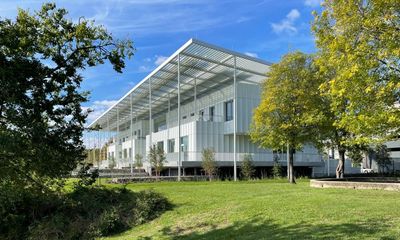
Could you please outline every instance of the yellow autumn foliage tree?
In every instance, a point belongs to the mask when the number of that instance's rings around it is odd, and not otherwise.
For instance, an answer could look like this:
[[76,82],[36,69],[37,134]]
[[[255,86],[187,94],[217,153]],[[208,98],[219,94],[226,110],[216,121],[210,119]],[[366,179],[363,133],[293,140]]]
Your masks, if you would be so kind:
[[325,0],[323,4],[324,10],[319,14],[314,13],[315,17],[312,29],[315,35],[318,52],[316,63],[320,68],[322,74],[328,77],[321,87],[322,92],[331,99],[331,108],[337,117],[335,121],[335,125],[353,134],[346,141],[350,144],[367,144],[373,141],[383,141],[399,135],[400,126],[400,110],[398,105],[400,97],[400,0],[367,0],[363,1],[355,0]]

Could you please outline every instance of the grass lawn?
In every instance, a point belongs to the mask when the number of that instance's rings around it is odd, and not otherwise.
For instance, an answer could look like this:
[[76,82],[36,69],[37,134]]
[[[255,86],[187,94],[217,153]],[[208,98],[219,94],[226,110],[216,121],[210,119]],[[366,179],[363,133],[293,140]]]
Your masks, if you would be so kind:
[[394,192],[379,190],[325,189],[317,189],[309,187],[309,182],[304,180],[295,185],[290,185],[284,181],[268,180],[251,182],[185,182],[135,183],[127,185],[127,188],[137,191],[145,189],[152,189],[165,195],[174,205],[173,209],[165,213],[157,219],[107,239],[275,239],[400,239],[400,192]]

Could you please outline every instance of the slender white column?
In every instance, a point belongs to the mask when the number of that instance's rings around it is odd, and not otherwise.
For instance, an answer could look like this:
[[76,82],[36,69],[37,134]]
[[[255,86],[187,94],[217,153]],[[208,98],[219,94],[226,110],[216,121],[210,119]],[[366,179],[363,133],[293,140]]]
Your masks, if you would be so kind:
[[197,111],[198,113],[197,108],[197,81],[196,83],[197,78],[194,78],[194,112],[195,120],[197,120]]
[[130,155],[131,153],[131,174],[133,174],[133,165],[134,163],[133,158],[134,160],[133,155],[133,113],[132,98],[132,94],[131,92],[130,99],[130,131],[131,129],[130,133],[131,147]]
[[[139,137],[138,132],[136,132],[136,139],[138,140],[137,143],[138,144],[137,149],[142,149],[140,138],[140,135]],[[135,123],[137,127],[138,118],[137,115],[137,110],[135,110]],[[141,154],[140,150],[139,150],[138,154],[139,153]],[[142,157],[144,157],[143,155]]]
[[95,154],[96,150],[94,149],[96,149],[95,136],[93,131],[91,135],[92,135],[91,139],[92,138],[91,140],[93,145],[92,151],[92,155],[93,165],[95,164],[96,160]]
[[180,54],[178,54],[177,58],[178,68],[177,75],[178,87],[178,110],[177,108],[178,114],[178,154],[179,152],[178,159],[178,181],[182,180],[181,179],[181,155],[182,151],[181,146],[181,122],[180,103]]
[[234,159],[233,157],[234,163],[234,181],[237,181],[237,163],[236,165],[237,159],[236,144],[237,120],[237,97],[236,78],[236,57],[235,55],[233,59],[234,61],[234,72],[233,76],[234,80],[233,85],[233,104],[234,102],[233,111],[233,123],[234,127],[233,140],[233,145]]
[[100,128],[97,132],[97,144],[99,149],[99,153],[97,161],[98,169],[100,169],[101,153],[101,148],[100,133]]
[[[152,99],[151,78],[149,78],[149,128],[150,132],[149,137],[149,152],[152,145],[152,135],[153,131],[152,116]],[[152,175],[152,171],[150,166],[150,169],[149,174]],[[150,164],[150,160],[148,158],[148,160]]]
[[119,146],[119,124],[120,126],[119,121],[119,109],[118,105],[116,106],[117,110],[117,126],[116,141],[116,145],[115,145],[116,151],[115,153],[116,157],[117,169],[119,166],[119,149],[120,151]]
[[[109,142],[110,138],[110,133],[109,118],[108,113],[107,116],[107,131],[108,131],[106,135],[106,143],[107,143]],[[108,164],[109,165],[110,165],[110,161],[109,150],[108,148],[110,146],[107,144],[106,152],[106,157]]]
[[[168,111],[167,116],[169,117],[166,117],[167,133],[167,151],[168,153],[169,145],[169,138],[170,128],[169,121],[171,116],[170,113],[170,95],[168,92]],[[170,172],[170,169],[169,170]]]
[[[171,105],[170,100],[170,93],[168,93],[168,119],[169,121],[171,117],[170,114]],[[171,122],[167,121],[167,126],[169,130],[169,123]]]
[[[98,158],[97,162],[98,170],[100,170],[101,152],[102,148],[101,149],[100,133],[100,128],[97,132],[97,140],[99,151]],[[98,177],[98,185],[102,184],[101,183],[101,179],[102,178]]]

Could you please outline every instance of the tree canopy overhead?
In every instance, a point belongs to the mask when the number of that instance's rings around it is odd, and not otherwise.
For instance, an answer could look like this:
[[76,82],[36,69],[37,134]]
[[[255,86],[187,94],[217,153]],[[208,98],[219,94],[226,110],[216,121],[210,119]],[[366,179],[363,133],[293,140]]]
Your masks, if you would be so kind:
[[80,91],[80,85],[83,79],[79,72],[87,68],[102,64],[106,61],[111,63],[115,71],[121,72],[125,65],[124,61],[126,57],[131,57],[134,52],[132,40],[116,40],[104,27],[95,25],[93,21],[88,21],[81,17],[77,23],[67,19],[67,10],[58,8],[53,4],[44,4],[42,8],[32,14],[27,11],[20,9],[15,20],[5,19],[0,19],[0,158],[1,164],[0,173],[5,181],[27,185],[45,178],[55,178],[67,173],[77,166],[77,163],[84,159],[84,150],[82,140],[82,134],[87,113],[82,111],[81,104],[88,100],[88,93]]

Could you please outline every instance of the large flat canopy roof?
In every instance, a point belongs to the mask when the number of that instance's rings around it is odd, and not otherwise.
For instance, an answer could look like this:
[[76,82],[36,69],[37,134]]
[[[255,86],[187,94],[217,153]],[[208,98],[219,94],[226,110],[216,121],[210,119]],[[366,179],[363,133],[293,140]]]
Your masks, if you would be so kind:
[[94,121],[88,127],[93,127],[98,125],[104,130],[111,130],[116,129],[117,123],[117,111],[121,122],[127,121],[130,117],[131,101],[134,118],[141,119],[149,119],[150,102],[152,110],[152,117],[167,110],[169,101],[171,109],[177,106],[178,84],[178,61],[179,64],[181,104],[193,100],[194,94],[193,88],[196,85],[197,96],[201,96],[211,89],[233,84],[232,79],[236,60],[236,78],[238,82],[243,81],[259,83],[264,79],[271,63],[194,39],[191,39],[148,75],[127,93],[115,104],[103,113]]

